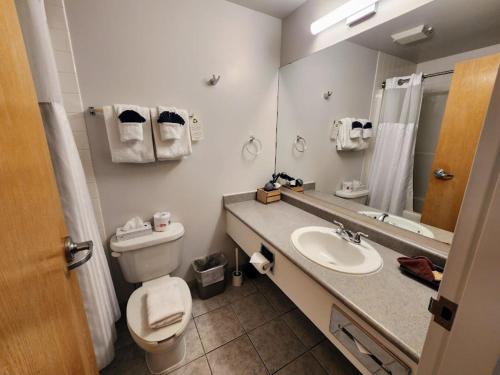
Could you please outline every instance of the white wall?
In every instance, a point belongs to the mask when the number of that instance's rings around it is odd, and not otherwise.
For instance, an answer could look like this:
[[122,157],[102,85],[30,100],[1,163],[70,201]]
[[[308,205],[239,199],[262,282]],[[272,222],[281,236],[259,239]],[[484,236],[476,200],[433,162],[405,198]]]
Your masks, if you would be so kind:
[[75,67],[63,0],[45,0],[45,5],[48,25],[55,56],[57,68],[63,96],[63,101],[82,162],[90,194],[102,238],[105,234],[98,189],[91,158],[89,143],[83,114],[83,110]]
[[[414,207],[416,211],[420,212],[422,208],[432,167],[436,147],[438,142],[441,123],[444,113],[451,81],[452,75],[448,75],[431,78],[424,81],[424,94],[423,99],[415,152],[414,185],[415,198],[414,199]],[[431,73],[453,69],[455,64],[461,61],[480,57],[500,52],[500,43],[489,47],[478,49],[425,62],[419,63],[416,67],[417,72]]]
[[[343,42],[281,68],[280,73],[277,160],[277,170],[308,181],[315,181],[317,190],[325,192],[334,192],[342,180],[360,179],[364,151],[336,152],[335,141],[329,140],[330,128],[333,120],[347,117],[368,118],[370,109],[378,52],[349,42]],[[298,134],[307,140],[308,148],[305,153],[297,153],[292,145]],[[333,96],[328,100],[323,99],[323,93],[329,90],[333,90]]]
[[376,15],[366,21],[359,24],[353,27],[348,27],[344,21],[315,36],[310,33],[310,24],[346,2],[348,0],[308,0],[283,21],[282,35],[281,62],[282,66],[306,56],[372,28],[428,3],[434,0],[381,0]]
[[[224,193],[250,190],[262,185],[269,179],[274,169],[274,152],[281,22],[277,19],[222,0],[146,0],[109,0],[105,2],[97,0],[65,0],[84,106],[98,106],[114,103],[131,103],[150,106],[164,104],[189,109],[199,116],[205,127],[205,140],[194,144],[192,156],[180,162],[164,162],[145,165],[112,164],[102,116],[86,116],[96,176],[102,203],[107,236],[135,214],[148,218],[157,210],[172,211],[174,220],[182,222],[186,228],[182,266],[174,273],[191,280],[190,265],[193,259],[217,251],[227,251],[232,261],[232,244],[225,234],[225,225],[222,213],[222,197]],[[252,133],[262,141],[264,151],[256,160],[250,160],[242,154],[242,146]],[[130,289],[120,281],[116,263],[112,267],[121,302],[125,299]],[[222,78],[216,87],[207,86],[206,81],[212,73],[221,74]]]

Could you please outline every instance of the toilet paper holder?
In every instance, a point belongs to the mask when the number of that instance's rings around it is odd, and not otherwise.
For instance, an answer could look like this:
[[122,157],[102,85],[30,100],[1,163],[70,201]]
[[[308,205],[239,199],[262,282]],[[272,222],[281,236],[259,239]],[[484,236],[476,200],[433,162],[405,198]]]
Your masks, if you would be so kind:
[[271,266],[270,271],[273,272],[274,268],[274,264],[275,258],[273,253],[263,244],[261,244],[260,252],[271,264]]

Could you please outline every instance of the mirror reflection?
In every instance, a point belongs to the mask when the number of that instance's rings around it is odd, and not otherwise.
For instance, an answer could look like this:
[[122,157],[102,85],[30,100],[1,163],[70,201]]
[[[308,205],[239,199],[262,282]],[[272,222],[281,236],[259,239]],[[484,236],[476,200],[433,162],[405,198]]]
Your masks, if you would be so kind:
[[[315,184],[315,190],[306,190],[305,194],[415,233],[450,244],[496,75],[489,66],[499,59],[500,45],[490,35],[499,33],[479,27],[470,32],[476,33],[474,45],[460,43],[462,31],[453,33],[453,22],[459,25],[460,14],[440,22],[439,14],[446,10],[433,5],[410,13],[281,68],[279,90],[276,170]],[[415,24],[418,19],[424,21],[428,17],[434,24]]]

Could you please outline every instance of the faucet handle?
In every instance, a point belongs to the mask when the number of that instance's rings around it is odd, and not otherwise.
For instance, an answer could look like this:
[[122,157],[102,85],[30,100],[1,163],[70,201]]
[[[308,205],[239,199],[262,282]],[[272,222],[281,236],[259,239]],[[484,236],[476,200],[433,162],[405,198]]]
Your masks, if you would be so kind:
[[356,243],[360,243],[361,241],[361,237],[368,238],[370,237],[366,234],[362,232],[356,232],[354,236],[354,240]]
[[339,227],[338,230],[344,230],[345,228],[343,224],[344,223],[342,223],[338,221],[334,220],[333,223]]

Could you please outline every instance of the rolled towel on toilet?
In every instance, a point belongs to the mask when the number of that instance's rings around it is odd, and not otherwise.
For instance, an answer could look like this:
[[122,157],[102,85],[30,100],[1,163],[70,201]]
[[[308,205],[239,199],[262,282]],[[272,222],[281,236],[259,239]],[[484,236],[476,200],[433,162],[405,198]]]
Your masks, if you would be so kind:
[[167,278],[165,281],[160,284],[150,287],[147,292],[146,299],[147,316],[149,328],[158,329],[181,321],[185,313],[185,308],[176,279]]

